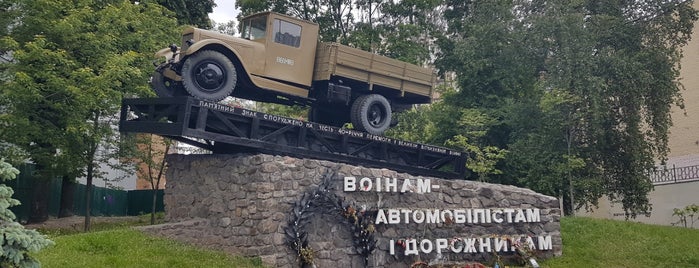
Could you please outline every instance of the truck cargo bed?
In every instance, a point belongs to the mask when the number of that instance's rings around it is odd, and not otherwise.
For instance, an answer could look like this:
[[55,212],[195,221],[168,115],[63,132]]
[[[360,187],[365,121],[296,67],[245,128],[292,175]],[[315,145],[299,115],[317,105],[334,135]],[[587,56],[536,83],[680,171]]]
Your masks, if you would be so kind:
[[403,97],[408,96],[420,100],[413,103],[428,103],[431,99],[435,77],[433,70],[415,65],[335,43],[326,43],[320,42],[317,47],[314,75],[313,80],[329,80],[333,77],[341,77],[368,83],[370,91],[379,87],[383,90],[391,90]]

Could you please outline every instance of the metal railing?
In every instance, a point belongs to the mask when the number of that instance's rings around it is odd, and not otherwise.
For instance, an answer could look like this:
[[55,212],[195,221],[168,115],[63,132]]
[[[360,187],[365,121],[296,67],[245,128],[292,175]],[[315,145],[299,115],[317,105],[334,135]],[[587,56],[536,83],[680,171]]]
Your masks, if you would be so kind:
[[651,171],[650,176],[651,180],[654,185],[664,184],[668,184],[686,182],[699,180],[699,165],[690,166],[682,167],[675,167],[674,165],[671,167],[663,166],[655,168],[657,170]]

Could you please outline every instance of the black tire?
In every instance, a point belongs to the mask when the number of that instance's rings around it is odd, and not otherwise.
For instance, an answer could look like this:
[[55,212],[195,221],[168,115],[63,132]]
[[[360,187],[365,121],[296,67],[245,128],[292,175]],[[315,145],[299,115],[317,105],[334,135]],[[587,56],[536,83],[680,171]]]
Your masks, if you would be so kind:
[[351,110],[351,121],[355,129],[361,130],[376,135],[382,135],[384,131],[388,129],[390,125],[392,115],[390,103],[385,97],[377,94],[371,94],[357,98],[353,104]]
[[172,97],[185,96],[188,94],[184,89],[182,84],[164,76],[160,71],[154,71],[150,79],[150,85],[158,97],[167,98]]
[[219,101],[231,95],[237,83],[237,71],[233,63],[224,55],[216,51],[210,50],[202,50],[187,58],[184,63],[181,70],[184,87],[192,96],[201,99],[213,101]]
[[333,112],[327,109],[316,107],[312,107],[309,109],[308,120],[311,122],[338,127],[342,127],[346,123],[344,119],[346,117]]

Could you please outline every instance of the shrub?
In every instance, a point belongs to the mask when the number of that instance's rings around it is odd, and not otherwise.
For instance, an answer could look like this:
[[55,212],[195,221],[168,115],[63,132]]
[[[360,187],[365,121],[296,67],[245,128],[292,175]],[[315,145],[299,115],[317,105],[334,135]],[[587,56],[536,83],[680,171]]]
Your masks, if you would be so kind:
[[[697,219],[694,216],[699,216],[699,205],[693,204],[687,206],[683,209],[677,208],[673,209],[673,216],[677,216],[680,220],[672,225],[677,225],[681,224],[685,227],[693,228],[694,223]],[[688,220],[689,217],[689,221]],[[689,222],[689,226],[688,223]]]
[[[40,263],[29,255],[30,252],[37,252],[43,248],[53,244],[53,242],[34,230],[28,230],[16,221],[16,217],[9,207],[15,206],[21,203],[17,200],[12,198],[13,190],[4,184],[0,184],[0,243],[2,246],[0,249],[0,267],[40,267]],[[2,159],[0,159],[0,182],[3,182],[15,179],[19,172],[18,170],[7,163]]]

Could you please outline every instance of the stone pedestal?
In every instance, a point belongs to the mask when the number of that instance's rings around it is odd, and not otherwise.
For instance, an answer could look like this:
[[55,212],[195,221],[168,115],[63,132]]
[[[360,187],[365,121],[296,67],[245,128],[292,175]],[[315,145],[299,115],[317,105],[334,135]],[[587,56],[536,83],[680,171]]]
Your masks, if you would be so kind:
[[[461,180],[451,180],[414,176],[384,169],[375,169],[317,160],[259,154],[234,155],[176,155],[169,157],[165,198],[166,219],[172,224],[145,228],[149,232],[242,256],[258,256],[270,267],[298,267],[300,263],[299,251],[290,246],[294,235],[305,234],[306,250],[312,252],[315,267],[365,267],[365,260],[368,267],[405,267],[420,261],[433,265],[476,262],[491,263],[496,253],[504,259],[518,259],[517,251],[529,241],[536,249],[531,251],[539,258],[547,258],[562,253],[558,200],[523,188]],[[360,247],[368,243],[362,237],[376,242],[370,254],[362,255]]]

